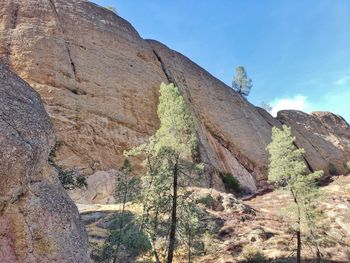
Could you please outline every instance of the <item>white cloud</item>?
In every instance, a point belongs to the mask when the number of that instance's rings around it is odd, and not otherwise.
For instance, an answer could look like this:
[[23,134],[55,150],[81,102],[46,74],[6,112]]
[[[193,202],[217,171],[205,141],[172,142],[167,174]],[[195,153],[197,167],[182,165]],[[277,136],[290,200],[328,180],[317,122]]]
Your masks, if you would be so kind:
[[310,106],[308,102],[307,101],[307,97],[302,95],[296,95],[296,96],[289,98],[280,98],[276,99],[272,102],[270,104],[272,108],[271,113],[273,117],[277,116],[278,111],[285,110],[298,110],[303,111],[305,112],[309,110]]
[[341,78],[340,78],[335,81],[334,80],[334,84],[338,86],[346,84],[350,81],[350,76],[346,76]]

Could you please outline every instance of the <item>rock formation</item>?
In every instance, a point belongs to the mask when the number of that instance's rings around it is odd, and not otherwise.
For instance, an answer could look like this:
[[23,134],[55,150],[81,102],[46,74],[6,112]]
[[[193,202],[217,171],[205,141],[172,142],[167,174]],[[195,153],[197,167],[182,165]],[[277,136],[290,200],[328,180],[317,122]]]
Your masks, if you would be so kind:
[[299,111],[280,111],[277,117],[282,123],[286,124],[292,128],[292,132],[296,137],[296,145],[301,148],[305,148],[305,158],[311,170],[322,170],[327,174],[329,174],[330,166],[333,164],[336,169],[333,173],[338,174],[347,174],[347,169],[345,168],[345,164],[350,158],[350,130],[349,126],[344,119],[334,114],[325,112],[315,112],[310,115]]
[[89,249],[86,232],[81,223],[77,209],[72,201],[65,192],[58,180],[57,175],[47,163],[49,152],[55,141],[54,130],[38,94],[24,81],[0,64],[0,262],[8,263],[89,262]]
[[[86,176],[120,167],[123,161],[123,151],[144,142],[155,132],[159,123],[156,113],[158,98],[158,89],[161,82],[174,82],[181,90],[190,104],[197,121],[198,134],[200,139],[200,157],[202,162],[206,164],[206,184],[222,190],[224,186],[220,178],[220,172],[228,171],[238,178],[242,186],[253,193],[265,181],[268,162],[268,155],[265,149],[270,140],[272,125],[281,125],[281,123],[262,110],[255,107],[224,84],[184,56],[155,41],[145,41],[129,23],[112,12],[89,2],[81,0],[3,0],[0,4],[0,56],[15,72],[29,83],[37,90],[44,101],[46,108],[58,133],[58,141],[62,143],[57,152],[55,162],[68,169],[76,169]],[[349,129],[345,124],[338,130],[331,131],[342,141],[342,150],[336,147],[335,158],[342,156],[341,160],[347,158],[345,153],[349,151],[349,144],[341,133]],[[325,126],[327,119],[316,121],[311,131],[297,130],[305,137],[300,137],[298,146],[313,149],[306,141],[318,129],[317,125]],[[327,156],[319,157],[320,153],[311,151],[306,158],[314,168],[325,168],[326,162],[332,161]],[[334,163],[341,172],[340,161]]]

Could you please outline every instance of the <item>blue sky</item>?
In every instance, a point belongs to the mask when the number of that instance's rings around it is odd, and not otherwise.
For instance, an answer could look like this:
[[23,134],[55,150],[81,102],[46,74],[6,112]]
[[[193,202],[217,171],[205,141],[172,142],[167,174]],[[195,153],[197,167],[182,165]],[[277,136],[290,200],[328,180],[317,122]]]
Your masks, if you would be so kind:
[[258,106],[264,101],[274,106],[273,113],[281,109],[300,109],[308,112],[318,110],[331,111],[341,115],[350,121],[350,0],[344,0],[239,0],[223,0],[219,1],[199,0],[96,0],[92,1],[103,6],[115,6],[120,16],[130,21],[143,38],[155,39],[180,52],[207,70],[216,77],[230,85],[237,65],[243,65],[252,79],[254,86],[248,99]]

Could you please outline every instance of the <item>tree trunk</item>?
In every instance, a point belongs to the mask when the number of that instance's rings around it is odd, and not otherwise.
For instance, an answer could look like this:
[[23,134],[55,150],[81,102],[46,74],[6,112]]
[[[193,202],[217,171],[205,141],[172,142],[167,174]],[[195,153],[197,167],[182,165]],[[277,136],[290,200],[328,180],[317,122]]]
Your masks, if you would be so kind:
[[176,236],[177,216],[177,194],[178,174],[178,170],[177,161],[176,161],[173,172],[173,190],[172,205],[171,222],[169,238],[168,254],[166,263],[172,263],[175,246]]
[[153,239],[149,233],[146,233],[148,237],[150,244],[151,244],[152,252],[155,258],[156,262],[157,263],[161,263],[159,257],[157,253]]
[[188,263],[191,263],[191,236],[189,233],[188,238]]
[[297,263],[301,263],[301,234],[300,230],[296,232],[297,236]]
[[296,192],[295,194],[292,188],[291,190],[294,199],[294,201],[297,206],[297,218],[298,230],[296,231],[297,239],[297,263],[301,263],[301,243],[301,217],[300,208],[296,194]]
[[113,257],[113,263],[116,263],[117,261],[119,249],[121,241],[121,233],[123,232],[124,224],[124,217],[126,202],[126,200],[128,192],[127,187],[123,197],[123,203],[122,208],[121,219],[119,227],[119,234],[117,247],[114,254],[116,254]]

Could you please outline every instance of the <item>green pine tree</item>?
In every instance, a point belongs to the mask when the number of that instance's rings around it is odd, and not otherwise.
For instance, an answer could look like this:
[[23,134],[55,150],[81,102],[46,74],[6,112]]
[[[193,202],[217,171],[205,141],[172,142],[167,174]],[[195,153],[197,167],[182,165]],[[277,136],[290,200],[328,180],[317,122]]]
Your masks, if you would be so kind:
[[298,149],[294,144],[295,138],[292,136],[290,128],[284,125],[282,129],[272,128],[272,141],[267,148],[270,154],[270,161],[268,177],[269,182],[274,183],[277,188],[281,188],[289,192],[293,201],[292,205],[286,210],[285,215],[289,217],[294,223],[292,227],[297,238],[297,262],[301,263],[302,237],[311,242],[316,248],[318,257],[321,256],[319,249],[318,242],[319,236],[317,227],[320,220],[320,215],[317,209],[317,199],[319,195],[317,184],[317,179],[321,177],[323,173],[319,171],[311,174],[307,174],[307,167],[303,157],[304,149]]
[[132,213],[126,210],[126,203],[136,201],[139,195],[140,185],[140,179],[133,171],[131,164],[128,159],[125,159],[123,165],[116,174],[115,191],[114,195],[116,203],[121,204],[122,208],[114,217],[113,222],[110,227],[109,235],[103,246],[98,253],[96,261],[99,262],[133,262],[133,258],[141,253],[149,249],[149,243],[147,239],[139,229],[137,220]]
[[168,244],[166,262],[169,263],[173,262],[174,252],[177,239],[177,229],[180,221],[179,215],[186,206],[187,201],[186,186],[188,182],[198,170],[198,166],[192,160],[197,147],[197,137],[193,118],[187,105],[178,88],[171,84],[167,85],[162,83],[160,87],[160,93],[158,109],[157,113],[160,120],[160,126],[155,135],[151,137],[147,143],[135,148],[126,154],[137,155],[142,154],[146,157],[144,163],[147,169],[147,174],[142,177],[144,190],[141,200],[144,205],[143,212],[142,228],[148,235],[153,248],[153,252],[156,262],[160,262],[159,253],[157,253],[154,242],[157,238],[165,233],[168,237]]

